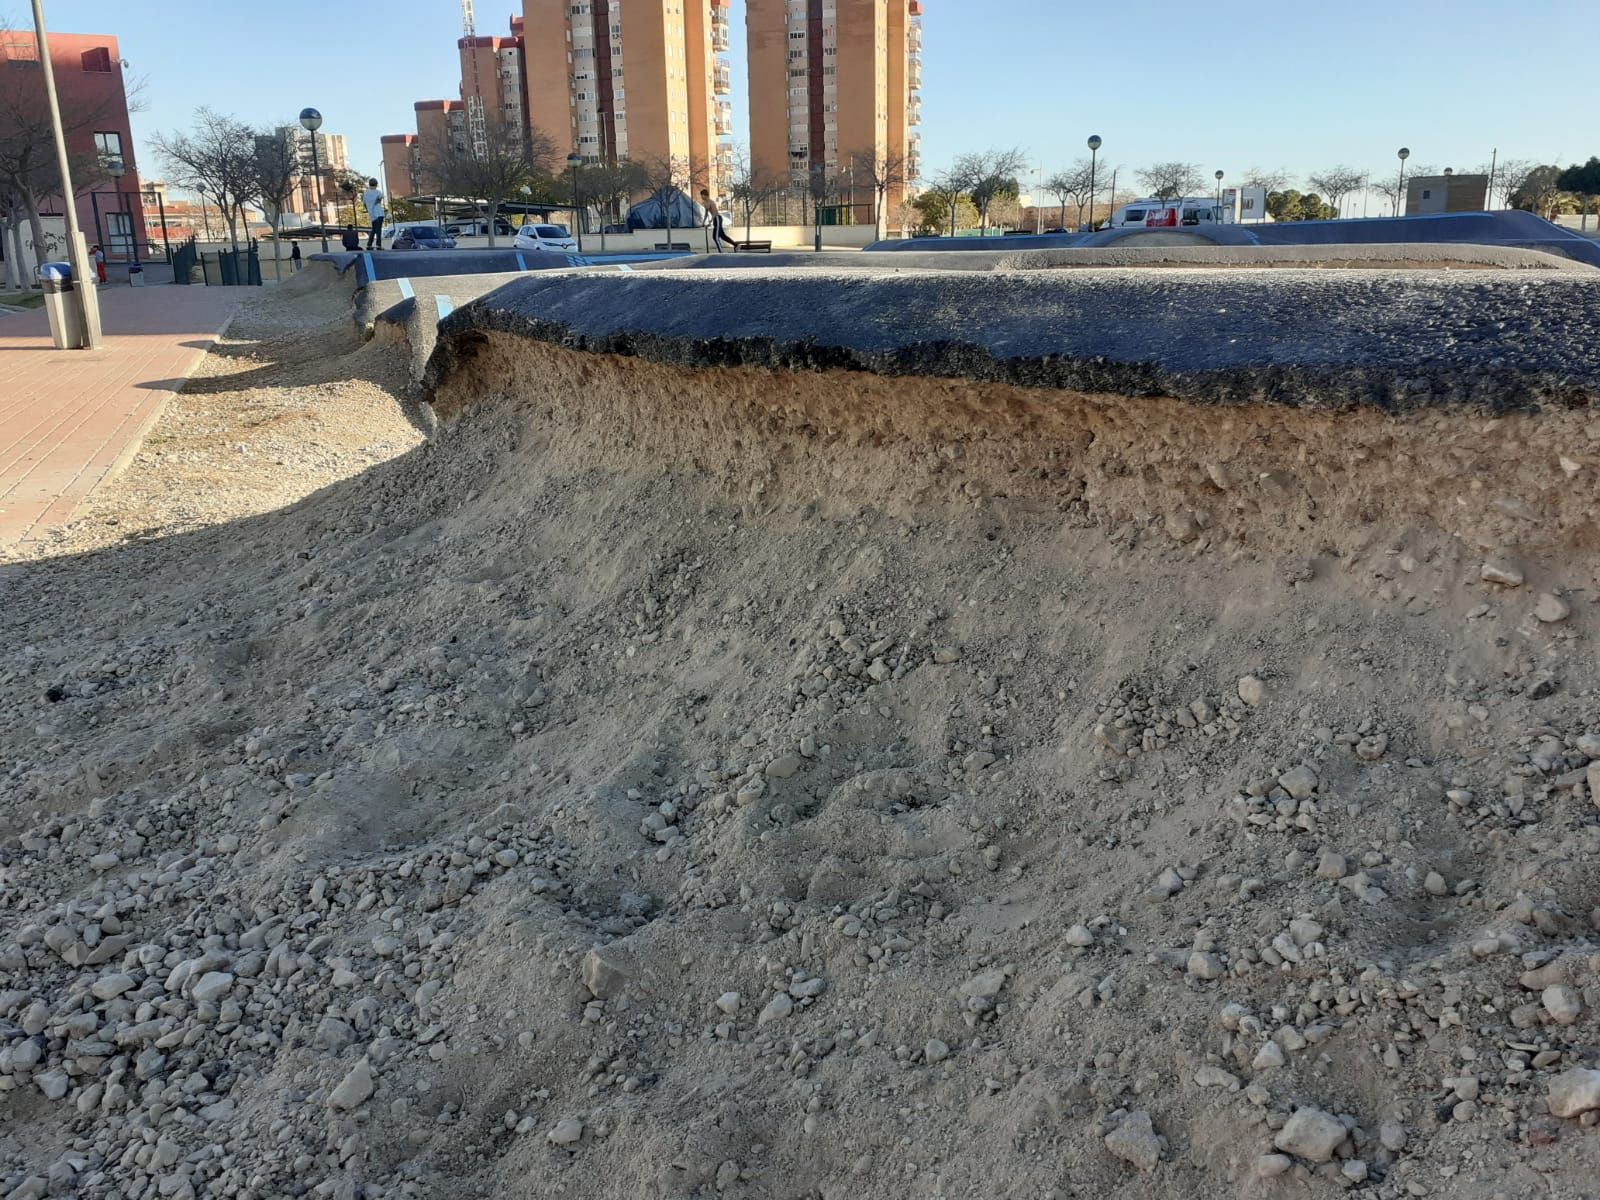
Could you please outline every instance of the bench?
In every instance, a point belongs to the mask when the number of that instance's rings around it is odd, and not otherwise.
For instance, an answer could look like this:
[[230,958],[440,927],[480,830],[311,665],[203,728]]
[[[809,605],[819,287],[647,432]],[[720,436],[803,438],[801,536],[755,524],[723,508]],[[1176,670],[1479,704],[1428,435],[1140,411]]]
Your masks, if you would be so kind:
[[771,253],[773,243],[769,240],[755,240],[753,241],[740,241],[735,243],[737,250],[741,252],[758,252]]
[[690,252],[691,248],[690,244],[685,242],[673,242],[669,243],[658,243],[654,244],[654,250],[662,252],[673,251]]

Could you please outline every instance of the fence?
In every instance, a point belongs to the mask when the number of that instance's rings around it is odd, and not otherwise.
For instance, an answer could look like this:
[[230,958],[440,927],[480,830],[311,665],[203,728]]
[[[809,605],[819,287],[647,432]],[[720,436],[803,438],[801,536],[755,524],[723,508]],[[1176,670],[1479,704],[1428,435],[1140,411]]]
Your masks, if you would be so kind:
[[[833,225],[874,225],[876,219],[874,198],[869,192],[864,198],[860,193],[824,198],[820,204],[814,202],[808,188],[797,186],[764,198],[753,210],[751,223],[757,225],[790,226]],[[745,216],[743,205],[733,200],[724,215],[729,223],[744,224]]]

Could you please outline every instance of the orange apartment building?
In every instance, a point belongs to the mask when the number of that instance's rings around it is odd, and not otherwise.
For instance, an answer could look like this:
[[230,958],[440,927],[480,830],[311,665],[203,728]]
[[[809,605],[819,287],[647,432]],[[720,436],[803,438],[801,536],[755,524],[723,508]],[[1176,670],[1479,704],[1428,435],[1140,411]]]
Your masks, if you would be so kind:
[[677,160],[688,166],[696,186],[710,186],[715,195],[726,196],[731,158],[732,121],[729,70],[725,55],[730,45],[728,0],[525,0],[523,10],[528,123],[551,137],[560,148],[568,146],[594,162]]
[[[748,0],[746,21],[749,66],[751,154],[755,163],[768,172],[787,174],[798,188],[805,187],[814,168],[824,171],[829,180],[844,178],[852,155],[872,151],[885,160],[904,159],[908,179],[920,175],[921,18],[922,0]],[[893,220],[907,191],[896,187],[886,198],[887,215]]]

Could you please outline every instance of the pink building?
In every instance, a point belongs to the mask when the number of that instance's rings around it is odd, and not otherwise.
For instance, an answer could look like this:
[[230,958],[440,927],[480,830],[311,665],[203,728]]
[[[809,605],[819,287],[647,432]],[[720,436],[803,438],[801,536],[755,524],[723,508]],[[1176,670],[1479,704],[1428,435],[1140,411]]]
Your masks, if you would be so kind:
[[[144,241],[145,219],[118,40],[110,35],[50,33],[49,40],[55,79],[74,168],[78,219],[88,244],[102,243],[110,259],[128,259]],[[48,131],[48,111],[36,40],[31,31],[0,30],[0,87],[9,108],[14,101],[21,110],[43,116]],[[41,198],[42,214],[62,218],[62,198],[57,195]],[[112,178],[103,166],[119,159],[126,169],[121,179]],[[46,248],[45,257],[66,257],[65,245]],[[43,146],[53,167],[55,148],[46,135]]]

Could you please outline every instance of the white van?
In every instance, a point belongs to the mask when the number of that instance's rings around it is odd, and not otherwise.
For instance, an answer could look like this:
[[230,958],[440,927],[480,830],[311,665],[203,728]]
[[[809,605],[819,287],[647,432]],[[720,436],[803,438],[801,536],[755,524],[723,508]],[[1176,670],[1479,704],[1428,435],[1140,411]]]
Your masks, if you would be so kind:
[[1223,222],[1223,214],[1212,197],[1185,197],[1180,199],[1166,200],[1155,198],[1137,200],[1115,211],[1104,228],[1174,228]]

